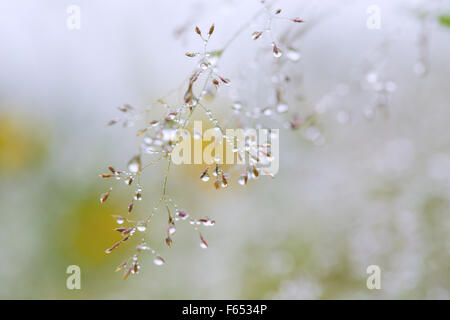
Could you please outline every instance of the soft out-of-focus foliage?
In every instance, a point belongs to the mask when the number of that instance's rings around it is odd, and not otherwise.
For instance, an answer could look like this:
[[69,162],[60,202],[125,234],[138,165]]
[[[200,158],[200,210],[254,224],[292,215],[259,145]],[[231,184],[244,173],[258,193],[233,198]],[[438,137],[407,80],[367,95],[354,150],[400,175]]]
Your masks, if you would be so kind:
[[439,21],[442,25],[446,27],[450,27],[450,15],[446,14],[441,14],[443,15],[440,15],[438,19],[439,19]]
[[[106,165],[125,165],[136,148],[134,130],[106,127],[107,121],[115,116],[115,107],[124,103],[146,106],[180,83],[191,70],[192,62],[183,54],[195,46],[193,27],[198,24],[205,31],[214,21],[216,29],[211,45],[217,47],[258,9],[258,1],[176,1],[153,2],[133,0],[124,5],[123,1],[79,1],[82,17],[81,30],[69,31],[66,26],[66,7],[73,2],[27,1],[27,6],[4,0],[0,5],[0,38],[9,40],[0,53],[0,206],[1,298],[101,298],[311,298],[450,298],[450,217],[450,136],[448,128],[450,94],[448,90],[450,46],[445,1],[380,1],[382,29],[369,31],[366,25],[368,1],[325,1],[310,5],[289,1],[279,1],[282,12],[305,18],[305,29],[292,45],[298,49],[301,58],[286,67],[292,80],[289,90],[290,108],[303,114],[315,108],[326,111],[316,121],[324,140],[314,143],[317,132],[282,131],[279,174],[273,179],[265,177],[244,187],[235,183],[219,192],[199,181],[199,166],[173,167],[170,192],[179,205],[198,216],[210,216],[216,220],[215,230],[207,230],[208,250],[199,249],[197,236],[187,229],[179,228],[173,248],[166,250],[166,265],[157,268],[148,256],[140,273],[124,282],[113,270],[131,252],[133,244],[107,256],[103,251],[118,238],[111,230],[116,225],[112,216],[124,211],[129,195],[125,186],[101,207],[97,196],[105,190],[106,182],[96,178]],[[255,53],[266,48],[251,39],[252,32],[262,27],[256,20],[223,58],[221,68],[231,80],[255,79],[238,88],[240,96],[262,97],[259,80],[278,69]],[[155,199],[160,195],[163,168],[154,167],[143,183]],[[82,290],[66,290],[66,267],[73,264],[81,266]],[[366,289],[366,268],[374,263],[382,269],[382,290]],[[210,101],[220,120],[227,121],[233,97]],[[158,250],[165,247],[163,229],[149,227],[149,239]],[[373,108],[373,103],[384,101],[377,90],[380,84],[391,90],[386,108]],[[137,214],[144,216],[154,205],[152,197],[144,197]],[[284,34],[284,25],[276,24],[274,32]],[[167,216],[155,216],[163,221]]]
[[[12,174],[38,167],[42,164],[47,153],[47,140],[49,139],[47,131],[40,123],[35,123],[29,119],[23,114],[14,114],[14,112],[5,112],[0,115],[0,173],[7,174]],[[8,109],[7,105],[4,109]]]

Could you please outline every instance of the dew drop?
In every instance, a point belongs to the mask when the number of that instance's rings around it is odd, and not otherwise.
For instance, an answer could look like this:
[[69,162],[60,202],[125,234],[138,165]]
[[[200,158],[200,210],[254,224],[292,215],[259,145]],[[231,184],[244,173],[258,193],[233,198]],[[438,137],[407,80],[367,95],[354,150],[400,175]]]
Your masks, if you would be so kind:
[[260,31],[256,31],[252,33],[252,39],[255,40],[259,38],[262,34],[262,32]]
[[148,145],[152,144],[153,143],[153,139],[150,137],[145,137],[144,139],[144,143]]
[[142,200],[142,189],[139,188],[139,190],[138,188],[135,194],[134,199],[139,201]]
[[173,235],[176,231],[176,228],[173,226],[169,226],[168,231],[169,235]]
[[242,175],[238,178],[238,182],[240,185],[244,185],[243,186],[247,184],[248,178],[248,176],[246,175]]
[[279,103],[276,108],[276,111],[279,113],[283,113],[287,112],[289,108],[287,107],[289,106],[283,103]]
[[128,170],[133,173],[136,173],[140,171],[141,167],[141,161],[140,156],[135,156],[129,161],[128,166]]
[[136,245],[136,250],[139,251],[150,250],[150,246],[149,248],[145,243],[143,243],[141,244],[137,246]]
[[275,43],[273,43],[273,53],[274,57],[278,58],[282,56],[283,53],[280,48],[277,47]]
[[224,188],[228,187],[228,183],[225,177],[223,177],[221,183],[222,188]]
[[100,202],[103,203],[107,200],[110,194],[110,192],[105,192],[107,193],[103,193],[100,197]]
[[164,264],[165,262],[163,258],[159,256],[158,256],[154,258],[153,263],[158,266],[160,266]]
[[215,221],[214,220],[206,219],[200,219],[204,226],[213,226],[215,225]]
[[253,179],[257,179],[259,176],[259,172],[257,168],[255,167],[253,167],[251,173]]
[[158,151],[156,147],[152,146],[147,146],[149,147],[144,148],[145,153],[150,154],[157,153]]
[[166,117],[167,120],[174,120],[176,117],[177,113],[173,112],[169,113]]
[[177,210],[176,212],[176,216],[183,220],[188,219],[186,218],[190,215],[189,214],[185,212],[187,211],[182,210]]
[[287,57],[290,61],[295,62],[299,61],[299,60],[301,56],[299,52],[295,49],[293,48],[289,48],[287,52]]
[[208,247],[208,243],[207,242],[201,234],[200,235],[200,246],[202,249],[206,249]]
[[201,175],[201,177],[200,177],[202,181],[206,182],[210,180],[210,176],[208,172],[206,171],[204,171]]
[[117,225],[118,224],[123,224],[125,220],[123,217],[120,216],[116,218]]
[[241,103],[239,102],[235,102],[234,104],[233,102],[232,109],[236,111],[240,111],[242,108],[243,107]]
[[202,249],[207,249],[208,247],[208,243],[202,238],[204,237],[201,237],[200,246]]
[[272,114],[272,110],[270,108],[266,108],[263,110],[263,114],[266,116],[271,116]]
[[143,232],[146,230],[146,226],[144,225],[138,225],[137,228],[138,231]]

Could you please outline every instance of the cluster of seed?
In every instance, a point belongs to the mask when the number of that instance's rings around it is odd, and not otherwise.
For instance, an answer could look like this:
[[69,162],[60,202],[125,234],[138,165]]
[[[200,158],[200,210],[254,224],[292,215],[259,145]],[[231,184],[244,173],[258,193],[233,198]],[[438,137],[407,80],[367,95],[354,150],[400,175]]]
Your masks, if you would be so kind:
[[[138,274],[140,267],[138,259],[142,252],[151,252],[154,264],[160,266],[166,262],[155,250],[148,246],[145,237],[145,232],[151,219],[160,207],[164,207],[168,214],[168,223],[166,231],[167,235],[165,242],[170,249],[173,245],[173,237],[176,232],[176,222],[186,221],[190,215],[184,210],[180,210],[171,198],[165,197],[160,199],[159,203],[153,210],[150,216],[145,221],[138,221],[131,219],[131,214],[134,207],[134,201],[141,201],[143,191],[140,185],[136,190],[133,199],[128,206],[126,216],[117,215],[113,215],[119,227],[113,229],[114,231],[119,232],[122,238],[106,250],[105,253],[109,254],[122,243],[128,240],[136,234],[136,231],[144,234],[142,240],[135,248],[135,254],[126,260],[116,268],[116,271],[124,270],[124,280],[131,274]],[[136,174],[141,172],[133,173],[115,170],[113,167],[108,167],[111,173],[99,175],[103,178],[110,178],[114,177],[119,180],[123,180],[128,185],[132,185]],[[204,237],[200,232],[198,228],[199,225],[207,226],[211,226],[215,225],[215,221],[208,218],[193,219],[193,218],[189,220],[189,224],[194,226],[194,230],[198,232],[200,239],[200,248],[207,248],[208,244]],[[136,156],[129,162],[128,169],[133,172],[140,162]],[[109,198],[112,188],[109,191],[101,195],[100,202],[105,203]],[[174,217],[171,212],[175,212]]]
[[[161,119],[151,121],[136,133],[138,137],[142,136],[143,140],[140,150],[140,154],[132,158],[129,162],[127,171],[119,171],[109,166],[110,173],[101,175],[102,178],[115,178],[124,182],[130,186],[137,180],[144,169],[164,158],[170,160],[170,154],[175,146],[180,140],[177,134],[178,130],[186,127],[195,107],[199,105],[202,97],[206,94],[204,85],[198,98],[194,92],[194,85],[204,72],[208,72],[207,81],[211,78],[213,85],[217,88],[221,83],[228,85],[229,80],[217,74],[216,59],[220,56],[220,52],[206,52],[206,45],[214,30],[214,25],[212,25],[205,39],[197,26],[195,31],[203,40],[205,45],[203,53],[185,54],[190,57],[200,56],[199,67],[189,79],[188,87],[184,95],[184,105],[178,108],[172,108],[161,99],[157,101],[169,110]],[[176,222],[188,220],[189,215],[186,211],[178,209],[177,205],[171,199],[166,196],[165,192],[150,216],[144,221],[135,221],[130,218],[135,202],[142,199],[143,190],[138,182],[133,200],[129,203],[126,216],[115,215],[116,222],[120,225],[127,223],[128,227],[118,227],[113,230],[121,234],[122,238],[104,251],[109,254],[122,243],[128,240],[138,231],[145,232],[148,224],[153,216],[160,207],[164,207],[168,215],[165,243],[170,249],[173,245],[173,238],[176,232]],[[141,252],[150,251],[154,257],[153,261],[155,265],[162,266],[166,261],[153,249],[147,245],[144,234],[141,243],[135,247],[135,254],[117,267],[116,271],[124,270],[124,280],[131,274],[137,274],[140,268],[139,259]],[[198,229],[198,225],[213,226],[216,222],[208,218],[200,219],[191,219],[189,223],[199,235],[201,248],[208,248],[208,243]],[[128,126],[132,126],[131,120],[136,118],[133,107],[126,105],[118,109],[129,116],[122,122]],[[142,154],[153,155],[161,155],[157,160],[142,166]],[[105,203],[112,192],[112,186],[108,191],[101,195],[100,202]],[[113,125],[122,121],[114,118],[107,125]],[[207,111],[206,114],[211,117],[212,113]],[[219,121],[212,121],[217,125]]]
[[[143,234],[142,241],[135,247],[135,254],[117,267],[116,271],[124,270],[125,279],[131,274],[137,274],[140,268],[139,257],[142,252],[152,252],[154,265],[162,265],[166,262],[157,252],[148,245],[145,239],[145,232],[151,219],[159,209],[164,209],[168,215],[168,221],[164,242],[169,248],[173,246],[173,240],[178,222],[188,221],[198,234],[201,248],[208,248],[208,243],[199,229],[200,226],[209,227],[215,225],[215,221],[209,218],[189,219],[189,214],[184,210],[180,210],[176,204],[166,195],[166,186],[171,160],[171,153],[176,144],[182,140],[176,133],[188,126],[194,112],[198,108],[203,111],[215,128],[225,134],[217,119],[210,110],[203,105],[203,100],[214,96],[217,89],[223,85],[230,86],[230,80],[219,73],[218,62],[225,49],[209,51],[207,47],[215,28],[214,23],[205,35],[197,26],[195,32],[203,42],[203,50],[196,52],[187,52],[186,56],[190,58],[198,58],[197,67],[187,80],[187,87],[183,94],[183,105],[175,107],[171,106],[162,98],[156,102],[166,108],[164,116],[159,119],[149,121],[137,132],[137,136],[142,138],[139,153],[129,161],[126,171],[119,171],[109,166],[109,173],[100,175],[104,178],[114,178],[136,188],[134,192],[134,197],[128,205],[126,215],[115,215],[116,223],[121,225],[113,230],[121,234],[121,239],[105,251],[109,254],[122,243],[139,233]],[[153,209],[151,214],[143,221],[138,221],[131,219],[131,215],[137,201],[142,199],[143,189],[140,183],[140,177],[144,169],[158,162],[165,158],[168,162],[168,169],[164,180],[162,196]],[[238,179],[239,184],[246,185],[249,179],[257,179],[260,175],[262,169],[258,167],[272,161],[270,144],[260,145],[254,140],[250,139],[245,141],[244,150],[233,148],[240,158],[248,158],[245,169]],[[210,181],[210,174],[215,177],[214,185],[216,189],[228,187],[229,175],[221,164],[217,163],[211,167],[207,167],[200,175],[201,181]],[[125,105],[118,108],[125,116],[123,120],[117,119],[111,120],[108,125],[120,123],[127,127],[132,126],[142,118],[142,112],[129,105]],[[268,116],[274,111],[278,114],[285,114],[289,109],[279,93],[276,106],[272,108],[264,108],[256,112],[245,112],[245,117],[254,118],[263,115]],[[273,40],[272,49],[274,57],[279,58],[284,54],[282,50]],[[270,34],[270,24],[268,28],[253,35],[254,41],[264,34]],[[100,203],[106,202],[112,191],[112,186],[108,191],[101,195]],[[232,105],[235,113],[240,113],[243,105],[237,102]],[[143,165],[143,155],[157,157],[152,161]],[[282,10],[278,10],[269,16],[269,23],[279,15]],[[294,49],[288,48],[288,57],[295,60]],[[301,18],[290,19],[296,23],[304,22]],[[235,143],[224,135],[228,143]]]
[[[263,106],[252,106],[254,100],[258,100],[248,98],[248,95],[235,100],[231,105],[232,112],[240,123],[246,123],[250,126],[259,128],[270,127],[264,123],[275,124],[279,127],[294,130],[307,127],[312,124],[311,119],[317,116],[314,111],[301,117],[297,112],[291,112],[289,107],[288,98],[284,96],[291,82],[291,78],[287,73],[290,69],[289,64],[296,63],[300,60],[301,55],[298,49],[293,46],[296,35],[286,31],[280,39],[276,39],[272,28],[274,21],[278,20],[296,23],[305,23],[304,19],[298,18],[288,18],[281,15],[282,9],[272,10],[271,6],[262,1],[266,13],[265,18],[264,27],[253,32],[252,39],[260,41],[267,40],[271,45],[271,53],[275,59],[269,60],[273,67],[269,68],[268,79],[271,84],[267,91],[273,91],[273,101],[269,101],[267,105]],[[267,61],[258,64],[262,64],[267,65]],[[264,46],[262,50],[267,50]],[[234,95],[241,96],[238,93]]]

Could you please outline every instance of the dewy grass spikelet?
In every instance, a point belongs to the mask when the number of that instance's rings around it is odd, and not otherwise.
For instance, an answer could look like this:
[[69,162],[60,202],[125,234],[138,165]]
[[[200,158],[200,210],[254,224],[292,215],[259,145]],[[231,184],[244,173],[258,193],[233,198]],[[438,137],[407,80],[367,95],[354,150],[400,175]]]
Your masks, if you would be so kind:
[[[215,115],[206,105],[206,98],[213,88],[216,92],[223,86],[228,86],[233,83],[220,70],[219,61],[238,36],[246,31],[252,21],[267,12],[266,29],[253,32],[252,39],[256,40],[268,34],[272,37],[271,26],[274,19],[281,19],[281,9],[274,11],[267,4],[262,3],[263,7],[228,40],[220,50],[209,50],[209,42],[217,28],[211,24],[208,31],[205,35],[197,25],[193,30],[202,40],[201,50],[188,51],[184,54],[189,58],[198,60],[195,67],[180,88],[183,89],[180,100],[184,102],[176,106],[169,103],[170,97],[179,92],[173,89],[169,94],[158,99],[151,107],[163,109],[163,115],[156,119],[147,120],[144,125],[137,130],[136,135],[141,142],[138,152],[128,162],[125,170],[118,170],[110,166],[107,173],[100,174],[102,178],[123,183],[132,190],[133,196],[126,209],[113,217],[119,226],[113,230],[121,237],[104,252],[109,254],[138,233],[142,238],[134,250],[134,254],[118,266],[115,271],[124,271],[123,279],[128,278],[130,274],[138,274],[141,267],[140,261],[142,253],[150,253],[153,257],[154,265],[161,266],[165,264],[166,260],[147,243],[146,237],[153,215],[167,213],[167,222],[164,243],[169,248],[176,246],[176,232],[180,225],[185,224],[192,227],[199,237],[200,248],[207,249],[209,245],[199,228],[215,226],[215,221],[207,217],[197,219],[185,210],[180,209],[176,203],[168,196],[169,175],[173,159],[173,151],[184,139],[176,133],[188,129],[195,119],[196,111],[203,113],[211,124],[225,140],[225,144],[230,145],[233,153],[239,159],[249,159],[244,165],[226,166],[220,163],[220,158],[216,156],[214,163],[210,164],[199,173],[200,180],[208,184],[212,175],[215,189],[227,188],[231,180],[231,169],[237,167],[242,171],[237,180],[239,185],[246,186],[250,179],[257,179],[262,172],[260,166],[272,160],[270,143],[261,144],[251,139],[235,141],[228,136]],[[277,85],[274,89],[277,98],[276,105],[256,114],[248,111],[244,99],[232,103],[233,117],[238,116],[237,126],[246,131],[251,123],[263,128],[268,128],[262,123],[257,122],[261,115],[269,116],[276,114],[279,122],[282,113],[288,122],[288,108],[282,96],[282,91]],[[140,220],[136,218],[140,200],[144,197],[151,198],[152,194],[148,193],[141,184],[141,178],[147,168],[165,162],[166,169],[161,183],[162,187],[161,194],[150,214]],[[140,108],[127,104],[117,107],[124,117],[111,120],[108,125],[121,124],[125,127],[132,127],[143,119],[143,115],[151,115],[150,108]],[[277,58],[277,63],[283,59],[281,49],[273,37],[271,39],[273,56]],[[104,204],[112,194],[113,186],[101,196],[99,201]],[[304,22],[300,18],[290,19],[295,22]],[[194,139],[199,139],[199,134],[194,132]],[[270,111],[276,109],[276,113]]]

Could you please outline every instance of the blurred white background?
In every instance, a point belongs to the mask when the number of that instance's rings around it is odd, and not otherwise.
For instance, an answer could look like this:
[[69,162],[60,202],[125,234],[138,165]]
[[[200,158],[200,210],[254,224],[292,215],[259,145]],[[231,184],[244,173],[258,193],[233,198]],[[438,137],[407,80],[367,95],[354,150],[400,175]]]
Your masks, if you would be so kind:
[[[280,172],[275,179],[264,177],[244,188],[235,183],[219,193],[198,180],[198,170],[177,167],[171,174],[170,193],[180,206],[198,216],[208,215],[216,220],[216,226],[204,232],[211,246],[206,250],[199,249],[197,236],[187,228],[178,230],[173,249],[164,248],[162,228],[155,228],[154,246],[163,253],[167,262],[162,268],[145,259],[140,273],[124,282],[113,268],[133,251],[125,246],[106,256],[103,251],[115,240],[113,214],[126,202],[127,194],[100,208],[97,197],[108,185],[96,177],[107,165],[124,166],[138,146],[134,130],[106,126],[107,121],[117,116],[117,106],[126,103],[145,107],[180,83],[193,70],[194,62],[183,55],[201,45],[193,31],[196,24],[204,31],[214,22],[217,27],[210,45],[218,48],[261,7],[259,1],[181,1],[107,0],[0,1],[0,210],[1,234],[0,298],[59,299],[97,298],[150,299],[252,299],[267,298],[306,299],[353,298],[448,299],[450,295],[450,182],[449,83],[450,29],[438,21],[439,15],[450,14],[450,1],[314,1],[278,1],[274,8],[282,8],[285,16],[305,18],[304,25],[277,21],[272,32],[281,35],[291,28],[308,30],[292,43],[302,55],[299,61],[286,67],[292,81],[290,108],[301,113],[323,108],[320,119],[324,141],[317,146],[298,131],[283,130],[281,134]],[[248,100],[256,99],[262,93],[251,91],[252,76],[269,69],[271,65],[251,64],[264,46],[250,37],[262,21],[253,21],[223,56],[220,68],[234,83],[229,94],[248,94]],[[367,109],[376,94],[360,86],[374,78],[386,81],[393,90],[386,110]],[[156,197],[143,199],[142,214],[159,196],[162,173],[156,170],[144,180]],[[78,264],[82,271],[82,290],[66,290],[66,266]],[[366,289],[366,267],[375,264],[382,269],[382,290]],[[366,8],[374,3],[381,9],[381,30],[368,30]],[[68,6],[77,5],[81,10],[81,30],[67,29]],[[230,110],[225,98],[214,104],[217,109]],[[429,41],[425,47],[419,44],[421,34]],[[421,76],[421,67],[429,70]]]

